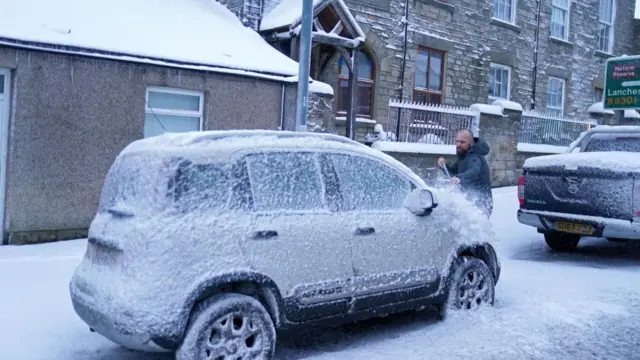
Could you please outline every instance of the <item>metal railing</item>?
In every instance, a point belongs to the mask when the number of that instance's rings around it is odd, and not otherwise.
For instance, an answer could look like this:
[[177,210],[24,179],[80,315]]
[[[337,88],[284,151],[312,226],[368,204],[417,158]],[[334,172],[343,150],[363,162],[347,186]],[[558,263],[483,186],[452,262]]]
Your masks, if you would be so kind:
[[456,134],[459,130],[466,129],[471,129],[474,123],[478,125],[480,113],[469,108],[450,106],[446,105],[418,103],[410,101],[403,101],[391,99],[389,103],[389,122],[386,130],[396,133],[398,121],[400,122],[400,132],[396,135],[397,141],[404,142],[446,145],[454,145]]
[[530,110],[525,110],[522,114],[521,127],[518,142],[520,143],[561,146],[567,146],[579,136],[581,132],[589,129],[594,123],[584,120],[578,120],[561,117]]

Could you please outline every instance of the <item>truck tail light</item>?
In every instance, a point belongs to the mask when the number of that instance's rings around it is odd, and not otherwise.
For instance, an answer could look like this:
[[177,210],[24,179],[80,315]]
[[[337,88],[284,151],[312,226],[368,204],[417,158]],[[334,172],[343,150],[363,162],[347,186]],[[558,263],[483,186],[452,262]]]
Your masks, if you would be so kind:
[[640,218],[640,179],[636,178],[634,181],[633,192],[633,198],[632,205],[633,217],[636,218]]
[[[524,175],[522,175],[518,178],[517,187],[517,193],[520,206],[524,206],[525,204],[525,179]],[[638,190],[640,191],[640,186]]]

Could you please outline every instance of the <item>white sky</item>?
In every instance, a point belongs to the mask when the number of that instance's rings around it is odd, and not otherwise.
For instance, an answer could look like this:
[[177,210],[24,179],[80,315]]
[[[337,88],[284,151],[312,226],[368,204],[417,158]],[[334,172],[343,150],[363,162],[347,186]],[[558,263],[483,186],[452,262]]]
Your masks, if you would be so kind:
[[636,0],[635,7],[635,18],[640,18],[640,0]]

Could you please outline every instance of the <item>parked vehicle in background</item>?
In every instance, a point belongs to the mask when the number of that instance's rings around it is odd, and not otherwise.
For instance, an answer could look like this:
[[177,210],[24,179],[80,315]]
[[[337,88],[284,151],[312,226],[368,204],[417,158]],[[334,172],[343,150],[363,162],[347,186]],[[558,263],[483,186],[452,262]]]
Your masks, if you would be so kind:
[[492,244],[496,237],[478,211],[479,222],[465,217],[464,206],[439,206],[438,198],[420,177],[392,157],[338,135],[271,131],[218,131],[163,135],[133,142],[118,156],[106,178],[98,212],[90,227],[86,254],[70,282],[70,294],[76,313],[94,330],[117,343],[136,350],[176,351],[177,360],[220,359],[270,359],[274,353],[276,333],[307,327],[334,325],[434,305],[440,308],[471,309],[494,302],[495,286],[500,274],[500,264]]
[[582,237],[604,237],[612,241],[640,240],[640,126],[598,126],[583,133],[568,149],[567,153],[554,155],[534,157],[524,161],[523,174],[518,181],[518,196],[520,204],[518,219],[520,223],[534,227],[544,235],[547,245],[552,249],[558,251],[570,251],[576,248]]

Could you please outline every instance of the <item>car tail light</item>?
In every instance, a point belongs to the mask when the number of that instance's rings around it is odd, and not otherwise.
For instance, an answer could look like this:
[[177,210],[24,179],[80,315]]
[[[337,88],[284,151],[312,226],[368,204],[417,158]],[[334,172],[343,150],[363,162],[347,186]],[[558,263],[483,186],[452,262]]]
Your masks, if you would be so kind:
[[518,179],[517,186],[517,190],[518,198],[520,206],[523,206],[525,203],[525,179],[524,175],[521,175]]
[[633,193],[633,201],[632,205],[633,213],[633,217],[638,218],[640,218],[640,179],[636,179],[634,180]]

